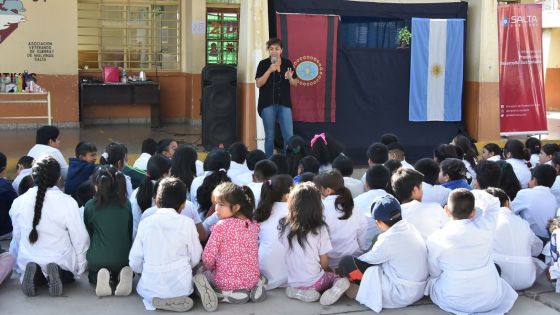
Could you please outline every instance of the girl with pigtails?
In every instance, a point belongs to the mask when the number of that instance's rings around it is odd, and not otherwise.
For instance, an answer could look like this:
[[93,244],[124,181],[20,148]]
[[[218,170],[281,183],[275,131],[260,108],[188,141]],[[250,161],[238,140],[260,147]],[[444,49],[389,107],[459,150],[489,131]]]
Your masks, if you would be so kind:
[[132,243],[132,215],[130,202],[126,197],[126,182],[124,174],[111,165],[98,166],[93,175],[93,182],[96,192],[94,197],[85,204],[84,215],[84,221],[91,240],[91,245],[87,253],[88,268],[89,272],[88,278],[90,283],[96,286],[96,296],[108,296],[113,294],[112,285],[115,286],[114,296],[125,296],[130,294],[132,290],[132,271],[128,264],[128,257]]
[[269,180],[262,182],[260,201],[254,213],[254,219],[260,225],[259,240],[259,265],[262,274],[268,278],[267,290],[269,290],[285,285],[288,279],[287,268],[285,261],[286,250],[280,240],[280,235],[278,227],[280,219],[286,218],[288,213],[287,198],[291,188],[294,184],[292,177],[288,175],[275,175]]
[[14,228],[10,251],[16,258],[16,271],[21,274],[22,292],[28,296],[35,296],[39,285],[47,285],[50,296],[60,296],[63,292],[63,284],[69,283],[86,270],[86,252],[89,246],[89,237],[83,222],[80,217],[78,205],[72,197],[63,193],[56,185],[60,177],[60,165],[53,157],[48,156],[37,159],[32,168],[32,176],[36,185],[14,201],[10,213]]

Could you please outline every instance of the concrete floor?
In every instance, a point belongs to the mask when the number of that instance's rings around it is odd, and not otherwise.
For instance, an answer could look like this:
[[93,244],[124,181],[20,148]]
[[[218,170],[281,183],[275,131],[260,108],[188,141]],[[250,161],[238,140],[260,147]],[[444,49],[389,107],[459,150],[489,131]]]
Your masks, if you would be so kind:
[[[47,289],[43,288],[38,291],[38,296],[30,298],[24,296],[20,289],[19,281],[14,274],[10,280],[0,286],[0,314],[5,315],[33,314],[52,315],[69,314],[94,315],[115,314],[130,315],[142,313],[151,313],[144,309],[141,299],[135,292],[127,297],[106,297],[100,298],[95,296],[94,288],[90,286],[85,275],[77,282],[64,287],[63,297],[49,298]],[[260,304],[250,303],[239,305],[220,304],[215,314],[244,314],[253,315],[264,314],[268,315],[283,314],[297,315],[302,314],[374,314],[371,310],[350,299],[344,297],[334,305],[328,307],[322,306],[318,303],[306,303],[287,298],[282,289],[270,290],[266,300]],[[539,279],[538,283],[530,289],[521,293],[509,315],[551,315],[560,313],[560,295],[553,292],[551,285],[544,279]],[[424,298],[414,305],[400,309],[384,309],[381,314],[404,315],[437,314],[449,314],[436,307],[428,298]],[[199,300],[195,299],[195,307],[188,313],[197,314],[206,314],[201,305]]]

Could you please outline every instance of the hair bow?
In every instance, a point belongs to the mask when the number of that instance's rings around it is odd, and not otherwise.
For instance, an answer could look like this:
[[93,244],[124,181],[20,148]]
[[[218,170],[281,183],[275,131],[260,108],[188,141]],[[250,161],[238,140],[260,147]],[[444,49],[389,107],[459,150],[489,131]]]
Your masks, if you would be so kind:
[[327,144],[327,142],[326,138],[325,133],[322,133],[318,134],[314,134],[316,135],[312,138],[310,143],[311,147],[312,147],[317,140],[322,139],[322,142],[323,140],[324,144]]

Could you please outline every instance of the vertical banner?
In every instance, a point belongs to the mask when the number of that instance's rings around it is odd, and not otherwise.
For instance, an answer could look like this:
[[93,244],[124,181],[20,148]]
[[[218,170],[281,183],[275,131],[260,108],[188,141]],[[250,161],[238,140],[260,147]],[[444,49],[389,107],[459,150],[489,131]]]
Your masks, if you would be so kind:
[[540,4],[516,4],[514,5],[498,5],[499,68],[500,130],[501,135],[532,134],[538,134],[547,133],[546,106],[545,107],[542,44],[542,9]]
[[299,81],[298,86],[291,88],[292,108],[293,120],[303,122],[336,122],[336,74],[337,40],[339,16],[298,14],[277,14],[277,27],[278,37],[282,39],[283,45],[283,55],[292,61]]

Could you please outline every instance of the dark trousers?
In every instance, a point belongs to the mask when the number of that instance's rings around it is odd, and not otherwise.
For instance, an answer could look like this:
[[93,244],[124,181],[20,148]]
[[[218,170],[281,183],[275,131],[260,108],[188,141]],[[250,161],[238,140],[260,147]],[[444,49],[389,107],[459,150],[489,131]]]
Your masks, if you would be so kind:
[[360,284],[363,274],[369,266],[370,267],[374,265],[369,264],[351,256],[344,256],[340,261],[338,270],[340,275],[349,279],[353,283]]

